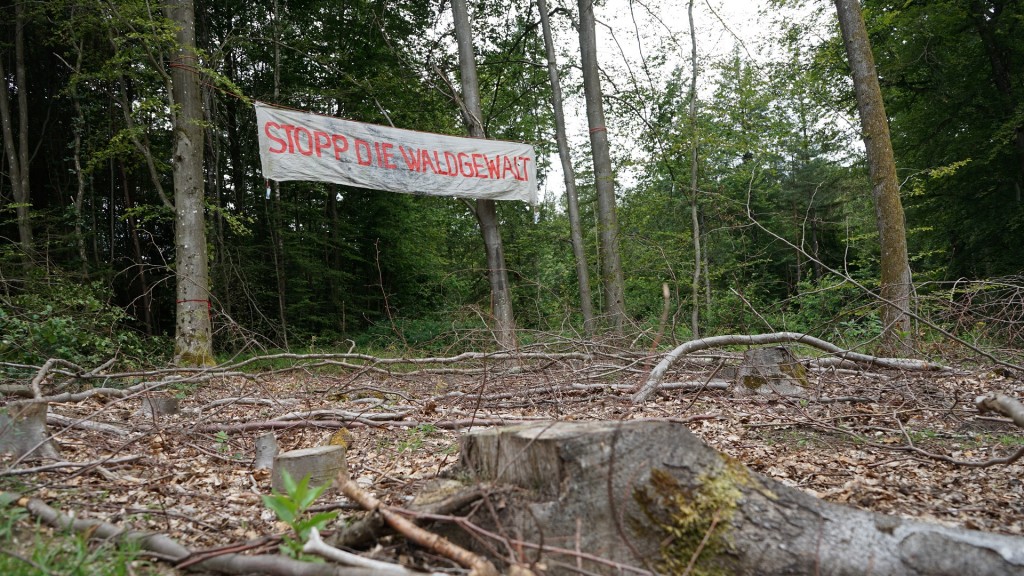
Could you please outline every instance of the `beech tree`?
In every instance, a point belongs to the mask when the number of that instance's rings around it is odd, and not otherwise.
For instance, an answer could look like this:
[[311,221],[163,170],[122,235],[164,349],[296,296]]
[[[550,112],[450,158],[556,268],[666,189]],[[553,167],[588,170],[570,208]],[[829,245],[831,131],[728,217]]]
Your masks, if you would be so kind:
[[627,320],[625,308],[625,281],[619,251],[619,230],[616,211],[615,186],[612,169],[597,56],[594,8],[593,0],[578,0],[579,16],[579,34],[586,109],[591,143],[598,208],[598,233],[602,266],[602,284],[604,291],[605,313],[609,318],[616,333],[621,333]]
[[[488,274],[491,291],[491,310],[495,325],[494,332],[499,345],[509,350],[516,347],[515,327],[510,290],[495,201],[488,199],[476,199],[474,213],[479,223],[487,254]],[[470,22],[465,0],[452,0],[452,6],[462,80],[463,115],[470,136],[476,138],[486,138],[482,121],[482,113]]]
[[[34,242],[30,217],[31,199],[30,188],[30,154],[28,138],[28,91],[26,73],[24,29],[26,25],[25,2],[18,1],[14,3],[15,17],[14,53],[15,59],[14,82],[10,83],[1,57],[0,59],[0,76],[4,81],[4,85],[0,91],[0,122],[2,126],[4,147],[8,164],[6,168],[13,192],[19,239],[27,264],[31,262]],[[7,92],[14,87],[17,97],[17,120],[12,110],[11,99]]]
[[172,159],[174,188],[176,292],[175,364],[188,366],[213,364],[207,249],[205,225],[204,150],[203,114],[195,38],[195,19],[194,6],[191,0],[171,0],[166,8],[168,18],[178,26],[176,34],[178,49],[171,63],[172,107],[174,146]]
[[565,183],[571,242],[575,259],[581,309],[586,334],[591,335],[595,329],[588,267],[583,240],[582,227],[580,218],[578,194],[575,183],[575,173],[567,141],[562,95],[554,44],[551,31],[547,4],[546,0],[538,0],[538,5],[548,64],[548,69],[552,92],[552,107],[554,115],[557,146]]
[[882,339],[882,348],[891,353],[905,352],[909,345],[910,321],[908,314],[913,287],[907,249],[905,219],[896,172],[895,160],[891,142],[888,122],[869,40],[858,0],[835,0],[839,23],[853,80],[868,164],[881,251]]

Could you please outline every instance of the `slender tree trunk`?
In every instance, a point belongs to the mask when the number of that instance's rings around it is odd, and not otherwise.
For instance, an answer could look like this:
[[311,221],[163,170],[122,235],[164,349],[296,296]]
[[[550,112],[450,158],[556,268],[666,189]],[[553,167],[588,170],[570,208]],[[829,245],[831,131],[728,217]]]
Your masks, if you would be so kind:
[[691,313],[691,323],[692,339],[700,339],[699,323],[701,264],[701,253],[700,230],[698,199],[698,156],[697,95],[696,87],[698,78],[697,48],[693,14],[693,7],[694,1],[690,0],[688,7],[688,17],[691,40],[691,51],[692,69],[689,99],[689,120],[691,127],[691,142],[690,201],[694,254],[694,268],[691,289],[692,306]]
[[578,196],[575,184],[575,175],[567,141],[563,108],[563,103],[554,44],[552,37],[546,0],[537,0],[539,9],[548,65],[549,76],[552,89],[552,104],[555,122],[556,138],[566,189],[571,241],[574,253],[585,335],[592,336],[595,329],[595,323],[587,262],[582,233]]
[[0,121],[2,125],[4,144],[9,166],[8,173],[16,206],[16,217],[20,244],[25,258],[26,266],[31,266],[34,249],[33,233],[30,218],[31,196],[29,174],[27,83],[24,56],[24,29],[26,22],[23,1],[15,1],[15,73],[14,84],[17,88],[18,105],[17,140],[15,142],[14,123],[8,91],[7,74],[0,58],[0,78],[4,78],[4,84],[0,89]]
[[[288,338],[287,307],[287,284],[284,269],[284,256],[283,235],[281,211],[281,196],[280,183],[274,180],[273,187],[273,198],[268,200],[268,222],[271,233],[273,262],[276,276],[278,315],[281,328],[282,342],[285,349],[289,348]],[[280,41],[274,43],[274,97],[276,103],[280,98]],[[275,0],[274,5],[274,23],[275,34],[280,40],[280,4]]]
[[[85,175],[81,163],[82,133],[85,127],[85,119],[77,89],[72,84],[71,97],[75,113],[76,123],[73,140],[73,162],[77,185],[74,200],[74,235],[80,261],[82,278],[87,278],[89,265],[83,226],[84,219],[83,210],[86,187]],[[75,41],[76,54],[76,61],[71,73],[78,75],[81,71],[84,49],[81,41]]]
[[595,19],[592,0],[578,0],[580,19],[579,32],[585,97],[593,160],[598,206],[598,233],[602,266],[602,281],[605,299],[605,312],[610,319],[615,332],[620,335],[627,320],[625,307],[624,278],[618,245],[618,228],[614,184],[603,105],[603,94],[600,82],[596,45]]
[[[503,247],[494,200],[477,199],[474,212],[480,225],[487,256],[491,294],[491,308],[495,324],[494,330],[497,343],[505,349],[514,349],[516,345],[515,325]],[[486,138],[482,122],[482,115],[469,16],[465,0],[452,0],[452,9],[458,46],[463,95],[464,115],[470,137]]]
[[191,0],[170,0],[166,8],[168,17],[179,27],[176,36],[178,45],[177,52],[171,62],[174,144],[172,156],[174,191],[177,301],[176,306],[176,335],[174,360],[178,366],[200,366],[213,364],[207,246],[205,224],[203,157],[204,151],[203,114],[196,48],[194,7]]
[[881,250],[881,285],[883,333],[882,338],[883,352],[901,356],[910,350],[910,318],[907,313],[911,302],[912,281],[907,249],[904,213],[899,194],[899,189],[888,123],[869,40],[858,0],[835,0],[839,22],[852,74],[867,157]]
[[[154,334],[154,330],[152,314],[152,294],[148,283],[142,249],[135,217],[130,215],[127,218],[127,224],[131,240],[137,279],[139,286],[139,297],[142,302],[143,312],[142,317],[148,335]],[[126,213],[131,214],[134,203],[130,192],[131,188],[127,171],[123,163],[119,163]]]

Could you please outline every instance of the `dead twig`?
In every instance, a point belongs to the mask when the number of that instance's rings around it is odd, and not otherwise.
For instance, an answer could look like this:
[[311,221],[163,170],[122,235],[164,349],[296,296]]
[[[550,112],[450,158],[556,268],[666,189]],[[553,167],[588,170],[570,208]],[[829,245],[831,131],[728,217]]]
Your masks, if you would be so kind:
[[454,544],[441,536],[430,532],[418,526],[389,507],[382,504],[374,497],[362,489],[345,474],[339,474],[336,479],[337,485],[345,496],[356,502],[366,510],[378,512],[388,525],[415,543],[453,560],[462,566],[471,570],[471,576],[498,576],[498,571],[490,561]]

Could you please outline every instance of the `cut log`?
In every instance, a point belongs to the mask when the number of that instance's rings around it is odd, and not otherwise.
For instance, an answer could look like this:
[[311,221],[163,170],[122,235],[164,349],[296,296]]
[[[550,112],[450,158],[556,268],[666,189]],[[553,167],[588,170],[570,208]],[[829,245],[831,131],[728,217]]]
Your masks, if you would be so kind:
[[285,470],[296,483],[308,475],[310,478],[309,487],[317,486],[330,485],[339,473],[348,474],[345,459],[346,451],[344,447],[337,445],[330,445],[289,451],[279,454],[273,459],[272,486],[275,491],[283,493],[285,489],[284,480]]
[[775,394],[794,397],[806,397],[808,393],[808,384],[805,367],[799,362],[789,349],[781,346],[773,347],[752,348],[744,352],[743,361],[737,371],[735,392],[740,395],[750,395],[754,394],[769,395]]
[[58,453],[49,436],[46,425],[48,402],[17,402],[0,409],[0,453],[13,454],[16,458],[29,460],[40,459],[59,459]]
[[478,481],[508,483],[519,490],[502,492],[497,518],[488,511],[470,519],[503,534],[519,535],[512,548],[528,550],[547,566],[549,574],[591,573],[620,574],[642,569],[664,573],[761,575],[806,574],[865,574],[970,576],[1024,574],[1024,539],[948,527],[867,512],[825,502],[748,470],[744,465],[711,449],[681,424],[663,421],[557,422],[475,432],[463,437],[460,466]]

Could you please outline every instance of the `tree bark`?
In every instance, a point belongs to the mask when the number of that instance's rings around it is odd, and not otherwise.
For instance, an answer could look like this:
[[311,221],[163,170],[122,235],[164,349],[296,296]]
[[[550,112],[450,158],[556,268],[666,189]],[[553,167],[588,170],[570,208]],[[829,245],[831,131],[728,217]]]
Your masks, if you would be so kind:
[[[119,162],[120,173],[125,203],[125,210],[128,214],[127,223],[131,241],[136,272],[136,277],[139,284],[139,298],[141,299],[143,310],[141,315],[146,329],[146,333],[150,335],[154,334],[154,322],[152,314],[152,294],[147,277],[141,242],[139,236],[136,218],[130,214],[134,204],[130,191],[130,183],[128,174],[123,162]],[[136,317],[140,316],[137,311]]]
[[16,209],[15,211],[20,243],[27,267],[31,266],[34,249],[34,241],[30,218],[31,211],[30,174],[29,165],[27,85],[24,50],[24,28],[26,24],[24,2],[18,0],[14,3],[15,11],[15,73],[14,84],[17,88],[18,107],[17,132],[17,141],[15,141],[14,122],[8,91],[7,74],[0,58],[0,77],[6,80],[0,92],[0,121],[2,125],[4,145],[8,161],[8,176],[11,183]]
[[571,241],[576,264],[576,269],[584,326],[584,331],[587,336],[592,336],[595,330],[595,322],[585,248],[583,241],[578,196],[575,183],[575,175],[567,140],[561,90],[553,38],[550,27],[549,16],[546,0],[538,0],[538,4],[548,64],[549,77],[552,90],[552,104],[555,123],[556,140],[566,188],[567,204]]
[[176,37],[178,45],[177,52],[171,63],[174,145],[172,157],[174,186],[176,291],[176,328],[174,362],[180,366],[200,366],[213,364],[207,246],[205,224],[203,157],[203,115],[195,40],[195,15],[192,0],[171,0],[166,7],[167,15],[178,27]]
[[907,313],[911,304],[912,281],[907,248],[905,222],[888,123],[869,40],[858,0],[834,0],[853,80],[867,157],[881,251],[881,287],[883,332],[881,345],[886,354],[903,354],[909,351],[912,343],[910,317]]
[[[460,463],[464,471],[488,485],[501,502],[468,520],[517,539],[508,543],[513,549],[528,550],[531,558],[548,566],[547,574],[624,574],[643,570],[670,573],[757,575],[812,574],[848,575],[863,574],[975,576],[1024,573],[1024,539],[932,524],[830,504],[760,475],[709,448],[682,423],[662,421],[629,421],[621,422],[550,422],[476,432],[463,438]],[[494,490],[493,483],[509,484],[517,490]],[[496,509],[497,521],[488,520]]]
[[[285,256],[283,238],[283,219],[281,215],[281,188],[279,182],[274,181],[272,185],[273,191],[272,196],[266,199],[267,213],[272,246],[271,250],[276,278],[278,313],[280,325],[282,342],[285,350],[289,349],[288,335],[287,308],[287,285],[284,264]],[[280,9],[279,2],[275,1],[273,5],[274,17],[274,33],[277,39],[274,44],[274,69],[273,73],[274,85],[274,102],[280,101],[280,83],[281,57],[280,50],[281,42]]]
[[688,4],[688,18],[690,31],[692,68],[689,102],[689,120],[691,128],[691,166],[690,191],[691,223],[693,236],[694,258],[694,268],[691,289],[692,306],[691,315],[691,323],[692,339],[700,338],[699,325],[699,305],[702,251],[701,250],[698,199],[698,153],[697,96],[696,88],[698,77],[697,48],[693,16],[693,8],[694,0],[690,0]]
[[[487,255],[488,275],[491,293],[491,308],[494,324],[494,332],[497,343],[506,350],[515,349],[517,345],[511,295],[495,201],[487,199],[476,199],[474,212],[479,223]],[[452,0],[452,9],[458,46],[463,98],[463,115],[470,136],[474,138],[486,138],[482,120],[482,114],[469,15],[465,0]]]
[[605,300],[605,313],[609,318],[616,333],[620,335],[627,320],[625,307],[624,278],[618,244],[619,227],[617,221],[615,193],[608,138],[603,107],[603,95],[600,80],[597,57],[595,23],[593,0],[578,0],[580,24],[579,30],[584,89],[594,168],[595,183],[598,205],[598,234],[602,265],[602,282]]

